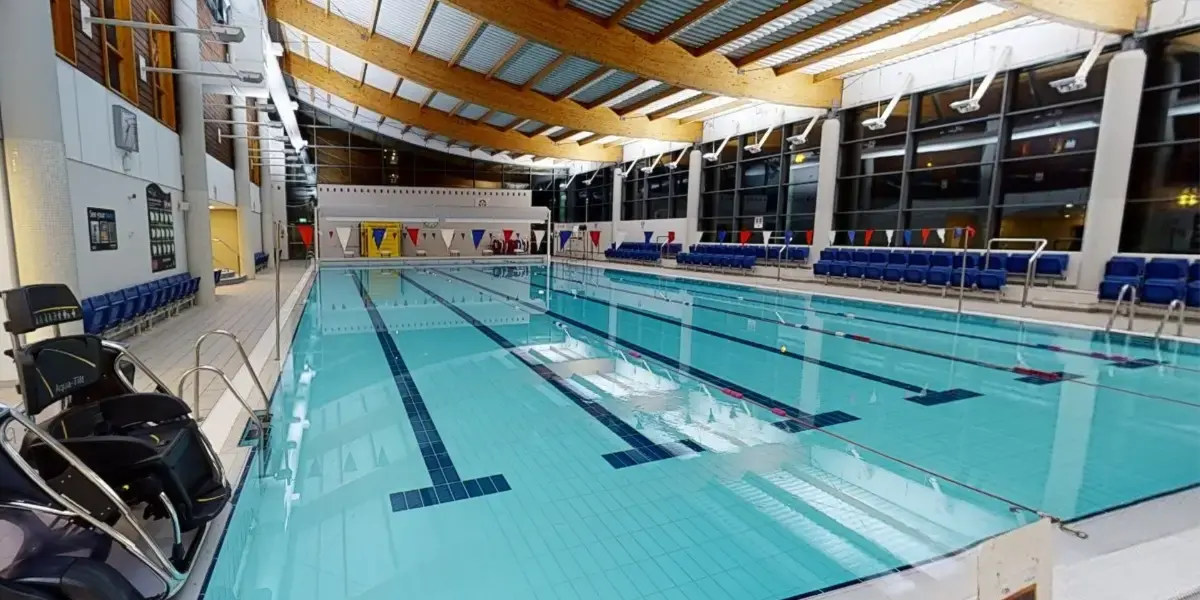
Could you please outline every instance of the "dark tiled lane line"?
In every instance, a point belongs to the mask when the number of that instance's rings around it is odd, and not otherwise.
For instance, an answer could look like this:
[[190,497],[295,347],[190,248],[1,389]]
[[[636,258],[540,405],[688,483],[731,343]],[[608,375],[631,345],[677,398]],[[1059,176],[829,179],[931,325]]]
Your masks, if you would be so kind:
[[673,444],[657,444],[599,404],[581,395],[545,365],[533,362],[518,352],[514,344],[493,329],[443,297],[410,277],[404,272],[402,279],[444,306],[512,355],[617,436],[630,445],[632,449],[603,455],[604,459],[614,468],[619,469],[688,454],[703,452],[703,447],[691,440],[685,439]]
[[689,365],[645,347],[603,331],[567,316],[523,301],[518,298],[442,271],[435,272],[476,288],[486,293],[518,303],[529,310],[547,314],[565,323],[603,339],[611,340],[654,360],[684,375],[697,379],[722,391],[729,390],[736,395],[788,419],[772,424],[778,428],[790,432],[821,428],[837,424],[855,421],[859,418],[839,410],[813,415],[716,375]]
[[352,277],[368,313],[399,393],[433,486],[395,493],[389,496],[393,511],[403,511],[508,491],[510,487],[503,474],[463,481],[457,472],[424,401],[393,338],[357,272],[353,272]]

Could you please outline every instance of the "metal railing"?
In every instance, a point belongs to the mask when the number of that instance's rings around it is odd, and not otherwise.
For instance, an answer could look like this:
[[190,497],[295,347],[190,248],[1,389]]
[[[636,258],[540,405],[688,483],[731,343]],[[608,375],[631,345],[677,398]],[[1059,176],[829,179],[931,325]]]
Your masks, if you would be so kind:
[[1178,309],[1178,320],[1176,332],[1176,337],[1182,337],[1185,323],[1185,314],[1186,306],[1182,300],[1174,298],[1168,306],[1164,315],[1155,333],[1155,339],[1160,338],[1166,326],[1175,310]]
[[230,269],[220,260],[214,257],[213,261],[223,268],[238,274],[241,274],[240,250],[234,248],[218,237],[213,237],[212,241],[220,244],[226,248],[234,254],[236,263],[235,268]]
[[1114,304],[1108,320],[1106,324],[1105,331],[1111,331],[1120,309],[1127,295],[1129,296],[1127,311],[1128,319],[1127,326],[1127,330],[1131,331],[1133,330],[1137,298],[1137,292],[1135,287],[1130,284],[1124,284],[1121,288]]
[[[267,458],[266,454],[267,434],[266,425],[246,400],[236,389],[232,382],[222,369],[210,365],[203,365],[186,370],[180,377],[177,389],[177,397],[182,398],[184,386],[189,375],[197,375],[202,371],[210,372],[218,375],[227,388],[246,411],[258,432],[260,476],[265,476],[267,467]],[[195,408],[197,419],[199,421],[199,402],[197,397]]]
[[194,376],[194,405],[198,418],[200,405],[199,373],[201,365],[201,350],[203,342],[212,335],[228,337],[232,341],[240,356],[255,385],[264,399],[264,409],[269,410],[271,401],[254,368],[239,338],[234,334],[226,330],[212,330],[201,335],[194,344],[194,355],[195,359],[193,368]]
[[1044,238],[995,238],[988,241],[983,256],[983,265],[985,269],[995,244],[1002,243],[1023,243],[1034,244],[1035,248],[1028,265],[1022,292],[1021,307],[1027,306],[1029,293],[1033,283],[1037,262],[1048,245],[1048,240]]

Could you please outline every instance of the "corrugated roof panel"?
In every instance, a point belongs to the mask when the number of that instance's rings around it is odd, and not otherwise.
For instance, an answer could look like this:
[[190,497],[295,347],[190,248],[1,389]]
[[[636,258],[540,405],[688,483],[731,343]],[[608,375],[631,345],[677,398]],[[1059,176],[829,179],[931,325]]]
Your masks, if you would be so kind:
[[758,62],[763,65],[774,66],[793,59],[834,46],[867,33],[881,27],[897,23],[932,8],[940,3],[949,5],[950,0],[903,0],[903,1],[883,9],[878,10],[817,36],[815,36],[785,50],[774,54]]
[[384,122],[380,127],[380,131],[386,135],[398,139],[402,136],[406,127],[403,123],[387,117]]
[[623,19],[621,23],[632,29],[649,33],[656,33],[668,25],[678,20],[701,4],[705,0],[648,0]]
[[497,111],[490,116],[486,121],[486,123],[499,127],[505,127],[509,125],[518,118],[516,116],[506,113]]
[[516,85],[522,85],[553,61],[560,55],[559,51],[544,45],[535,43],[526,43],[502,68],[495,77]]
[[434,11],[427,29],[421,40],[419,50],[446,61],[450,60],[462,44],[472,32],[478,21],[468,14],[448,4],[439,3]]
[[788,0],[734,0],[693,25],[684,29],[670,38],[678,43],[690,48],[700,47],[766,13],[785,3]]
[[428,105],[440,111],[448,112],[454,108],[459,103],[459,99],[448,94],[437,92]]
[[366,126],[377,127],[381,119],[381,115],[368,109],[358,106],[354,121],[357,124]]
[[869,0],[816,0],[750,34],[725,46],[717,51],[732,58],[739,58],[823,23],[869,3]]
[[463,107],[457,114],[461,117],[472,120],[476,120],[486,114],[488,109],[486,107],[471,103]]
[[310,35],[306,35],[306,41],[299,54],[315,64],[324,67],[329,68],[328,56],[331,51],[330,47],[322,41]]
[[401,78],[398,75],[376,65],[368,63],[368,67],[365,82],[366,84],[389,93],[394,91]]
[[544,126],[544,124],[538,121],[530,120],[530,121],[519,127],[516,129],[519,131],[526,134],[530,134]]
[[637,78],[637,76],[627,72],[619,71],[609,75],[598,82],[575,95],[574,100],[581,103],[589,103],[627,84]]
[[410,101],[419,103],[423,101],[431,90],[422,85],[406,79],[402,83],[396,95]]
[[480,34],[460,62],[461,66],[483,74],[489,73],[497,61],[510,51],[512,47],[518,40],[518,36],[502,28],[492,25],[487,25]]
[[634,97],[645,97],[647,91],[659,89],[662,87],[663,83],[653,80],[644,81],[630,89],[606,102],[604,105],[611,107],[618,105],[627,105]]
[[614,109],[619,109],[656,95],[673,86],[659,82],[653,82],[653,85],[647,84],[639,86],[623,97],[618,97],[615,102],[608,105]]
[[336,95],[330,94],[328,107],[331,113],[349,121],[354,111],[355,105],[349,101]]
[[570,0],[570,5],[576,7],[594,15],[604,18],[609,17],[628,1],[633,0]]
[[364,61],[358,57],[335,47],[330,47],[329,59],[333,70],[357,81],[362,76]]
[[[962,43],[963,38],[958,38],[904,55],[876,63],[858,70],[846,73],[843,77],[847,78],[878,69],[945,49]],[[1032,27],[1048,22],[1033,16],[1027,16],[997,26],[985,29],[973,34],[967,34],[962,37],[981,37],[1021,27]]]
[[427,0],[382,0],[380,5],[378,21],[376,27],[376,33],[389,38],[406,46],[411,46],[414,42],[418,30],[422,24],[422,20]]
[[[374,3],[367,0],[329,0],[328,6],[331,15],[336,15],[347,19],[364,28],[369,28],[374,15]],[[312,0],[324,9],[325,3]]]
[[557,95],[576,83],[592,74],[600,66],[596,63],[576,56],[571,56],[532,88],[540,92],[551,95]]

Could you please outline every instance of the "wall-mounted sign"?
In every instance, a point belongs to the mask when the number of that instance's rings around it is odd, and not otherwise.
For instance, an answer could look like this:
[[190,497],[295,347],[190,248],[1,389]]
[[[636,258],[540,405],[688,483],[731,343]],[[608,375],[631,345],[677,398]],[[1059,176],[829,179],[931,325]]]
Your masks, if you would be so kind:
[[762,229],[764,226],[764,218],[761,216],[755,216],[753,223],[753,229]]
[[158,272],[172,269],[176,267],[175,245],[175,233],[171,195],[156,184],[147,184],[146,193],[147,211],[148,211],[152,272]]
[[118,248],[115,210],[88,207],[87,211],[89,227],[90,247],[92,251],[116,250]]

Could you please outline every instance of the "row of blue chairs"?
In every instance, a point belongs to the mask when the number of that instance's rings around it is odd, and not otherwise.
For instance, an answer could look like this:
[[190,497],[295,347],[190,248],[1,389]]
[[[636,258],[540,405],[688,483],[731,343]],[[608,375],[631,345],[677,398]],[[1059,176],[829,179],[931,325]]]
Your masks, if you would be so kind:
[[623,250],[644,251],[653,251],[663,255],[671,255],[678,254],[682,249],[682,244],[678,243],[671,243],[667,244],[659,243],[622,242],[617,249]]
[[609,248],[604,251],[605,258],[611,260],[658,263],[661,256],[659,252],[655,250],[639,250],[625,249],[622,244],[622,247],[617,249]]
[[84,299],[81,303],[83,312],[85,331],[90,334],[113,334],[131,330],[140,331],[159,319],[177,313],[179,309],[192,304],[200,283],[200,277],[193,278],[186,274],[180,274]]
[[684,267],[705,267],[719,269],[730,269],[744,271],[749,271],[754,268],[757,257],[753,255],[721,254],[693,252],[679,254],[676,258],[677,264]]
[[829,249],[822,251],[820,259],[813,266],[814,275],[830,278],[835,277],[946,287],[962,286],[999,293],[1007,284],[1008,271],[1003,267],[1011,257],[995,260],[989,255],[987,268],[981,269],[982,257],[977,255],[948,252],[914,251],[892,252],[875,251],[869,252]]
[[254,267],[256,272],[262,271],[268,267],[268,254],[264,252],[257,252],[254,256]]
[[[870,251],[830,248],[822,251],[818,262],[833,262],[871,264],[909,265],[915,262],[919,266],[942,266],[948,259],[950,268],[962,268],[995,271],[1002,271],[1014,275],[1025,275],[1028,271],[1032,253],[991,252],[986,254],[987,265],[983,264],[985,253],[977,252],[927,251],[918,250]],[[1034,267],[1034,275],[1039,278],[1060,279],[1065,277],[1070,255],[1063,253],[1050,253],[1041,255]],[[929,260],[934,256],[941,257],[936,264]]]
[[1136,292],[1138,300],[1145,303],[1166,305],[1175,300],[1182,300],[1189,306],[1200,307],[1200,260],[1189,263],[1188,259],[1174,258],[1155,258],[1148,261],[1143,257],[1115,256],[1106,263],[1105,275],[1098,290],[1099,300],[1116,301],[1124,285],[1131,285]]
[[760,245],[697,244],[691,246],[690,251],[694,253],[713,254],[731,254],[745,256],[754,256],[760,261],[781,261],[785,263],[804,263],[808,261],[810,248],[806,246]]

